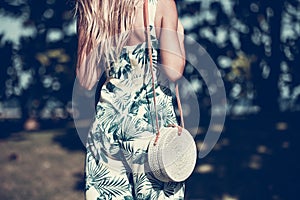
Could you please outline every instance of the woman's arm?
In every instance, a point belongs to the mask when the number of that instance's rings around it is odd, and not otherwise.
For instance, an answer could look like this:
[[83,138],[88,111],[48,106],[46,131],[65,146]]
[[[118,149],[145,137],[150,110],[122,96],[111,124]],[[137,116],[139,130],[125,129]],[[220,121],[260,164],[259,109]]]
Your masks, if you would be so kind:
[[178,17],[176,5],[174,0],[161,0],[158,9],[162,14],[162,19],[160,37],[160,51],[161,63],[164,67],[164,70],[168,78],[172,81],[178,80],[182,76],[185,64],[184,36],[183,33],[184,32],[182,24],[179,22]]
[[180,21],[179,19],[178,21],[178,28],[177,28],[179,43],[180,43],[180,47],[183,58],[184,65],[185,67],[186,61],[185,53],[184,40],[184,28],[181,22]]

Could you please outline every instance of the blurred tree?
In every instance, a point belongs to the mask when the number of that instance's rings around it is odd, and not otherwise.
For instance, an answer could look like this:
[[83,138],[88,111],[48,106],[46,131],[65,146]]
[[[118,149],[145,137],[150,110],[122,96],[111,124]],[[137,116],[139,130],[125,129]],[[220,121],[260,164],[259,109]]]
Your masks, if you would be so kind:
[[[299,107],[300,82],[299,75],[294,72],[298,71],[297,62],[299,58],[299,48],[300,34],[300,19],[299,15],[300,5],[299,1],[288,0],[278,2],[275,4],[268,1],[252,1],[248,0],[242,1],[234,0],[224,1],[215,0],[203,1],[177,2],[180,6],[180,15],[186,29],[186,33],[196,39],[209,53],[218,66],[223,75],[230,105],[230,114],[243,114],[260,111],[265,114],[279,114],[280,111],[293,111]],[[208,92],[203,95],[207,96]],[[202,83],[202,87],[206,84]]]
[[2,57],[7,59],[3,59],[1,64],[0,71],[0,84],[2,89],[0,91],[0,100],[6,99],[5,98],[7,94],[6,93],[5,87],[6,88],[10,88],[11,86],[12,81],[8,80],[10,79],[14,79],[13,80],[17,77],[14,77],[14,70],[12,62],[13,46],[12,42],[4,42],[3,39],[3,35],[0,35],[0,54]]
[[[18,77],[10,81],[13,83],[14,91],[19,91],[7,96],[8,99],[13,95],[18,96],[19,100],[22,104],[22,118],[25,120],[30,117],[37,118],[44,117],[49,118],[53,117],[66,118],[65,107],[71,99],[72,90],[72,86],[74,79],[74,64],[76,48],[76,40],[75,31],[71,28],[74,27],[73,8],[72,2],[50,0],[44,1],[33,1],[29,0],[17,1],[9,1],[5,0],[1,5],[4,14],[14,17],[18,20],[22,20],[24,27],[29,27],[34,29],[34,34],[30,36],[24,36],[20,38],[20,45],[8,51],[12,55],[5,57],[7,60],[12,59],[14,63],[13,68],[15,69],[14,76]],[[6,71],[3,75],[7,77]]]
[[[269,1],[208,0],[206,1],[177,1],[181,18],[187,34],[197,40],[208,52],[219,67],[224,80],[229,101],[231,114],[241,114],[257,112],[259,106],[262,112],[272,114],[282,111],[300,110],[299,99],[300,94],[299,61],[300,31],[299,1],[295,0],[280,1],[275,4]],[[18,46],[1,41],[1,50],[5,56],[2,61],[1,72],[1,83],[6,87],[1,93],[1,99],[17,96],[22,104],[23,116],[25,120],[28,116],[39,117],[54,116],[62,111],[52,111],[58,108],[63,110],[71,99],[72,86],[74,78],[74,65],[76,49],[75,21],[73,17],[74,6],[72,1],[45,0],[41,1],[23,0],[2,0],[0,4],[0,13],[22,21],[24,26],[32,28],[34,33],[30,36],[23,36]],[[200,105],[208,111],[210,110],[209,93],[204,82],[191,66],[186,68],[186,74],[194,85],[198,84]]]
[[257,92],[256,97],[257,102],[262,112],[274,115],[279,113],[279,103],[278,105],[279,95],[278,80],[280,72],[280,63],[283,57],[283,53],[281,49],[280,35],[281,27],[279,23],[281,19],[282,10],[284,6],[284,0],[275,4],[271,4],[266,1],[240,1],[236,9],[242,11],[241,16],[244,22],[250,24],[248,37],[243,37],[241,40],[243,50],[248,54],[255,54],[256,61],[253,70],[254,77],[253,81]]

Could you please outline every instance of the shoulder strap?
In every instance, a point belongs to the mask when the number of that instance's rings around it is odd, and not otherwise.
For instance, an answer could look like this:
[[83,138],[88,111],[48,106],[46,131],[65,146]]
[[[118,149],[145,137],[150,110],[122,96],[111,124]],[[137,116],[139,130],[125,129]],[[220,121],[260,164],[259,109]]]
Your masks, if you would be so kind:
[[149,15],[148,13],[149,19],[149,25],[154,26],[155,17],[156,13],[157,4],[157,0],[152,0],[148,1],[148,11]]
[[[148,0],[145,0],[144,7],[144,22],[146,31],[147,41],[147,46],[149,58],[149,61],[152,79],[152,87],[153,93],[154,105],[156,121],[157,132],[156,137],[154,144],[155,146],[160,135],[159,125],[158,120],[157,108],[156,103],[156,94],[155,89],[154,72],[153,68],[152,51],[152,45],[150,33],[149,19],[148,10]],[[176,97],[178,106],[179,114],[180,112],[181,125],[183,129],[184,127],[184,121],[183,116],[181,103],[179,93],[178,84],[177,82],[175,87],[176,93]],[[180,130],[179,134],[181,132]]]

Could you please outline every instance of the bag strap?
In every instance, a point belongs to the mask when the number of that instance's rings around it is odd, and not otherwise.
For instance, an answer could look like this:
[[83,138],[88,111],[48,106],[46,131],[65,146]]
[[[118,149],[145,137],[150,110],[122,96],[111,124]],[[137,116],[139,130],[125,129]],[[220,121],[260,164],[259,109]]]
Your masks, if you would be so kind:
[[[147,37],[147,46],[150,64],[151,73],[152,83],[153,96],[155,112],[155,116],[157,131],[156,138],[154,144],[155,146],[157,142],[160,135],[160,133],[158,119],[157,107],[156,98],[155,84],[154,77],[153,63],[152,52],[152,45],[150,31],[149,21],[148,4],[148,0],[145,0],[144,5],[144,21]],[[179,93],[178,83],[176,83],[175,88],[176,97],[180,116],[181,123],[181,127],[177,126],[178,128],[178,133],[181,134],[182,130],[183,127],[184,129],[184,122],[182,108]],[[174,125],[168,125],[171,126],[176,126]]]

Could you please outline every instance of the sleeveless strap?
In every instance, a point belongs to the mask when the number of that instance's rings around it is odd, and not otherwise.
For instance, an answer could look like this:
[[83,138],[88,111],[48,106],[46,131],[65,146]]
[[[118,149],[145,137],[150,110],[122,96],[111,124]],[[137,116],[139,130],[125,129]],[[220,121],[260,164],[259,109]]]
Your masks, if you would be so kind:
[[[153,63],[152,54],[152,45],[150,33],[149,19],[148,8],[148,0],[145,0],[144,7],[144,21],[146,32],[147,47],[148,51],[150,68],[151,72],[152,84],[153,96],[155,112],[155,118],[157,130],[156,137],[154,144],[155,145],[156,145],[159,138],[160,134],[158,119],[157,107],[156,98],[155,84],[154,77]],[[175,89],[177,102],[181,121],[181,127],[177,125],[178,129],[178,133],[181,134],[182,130],[183,127],[184,129],[184,122],[182,108],[180,99],[179,92],[178,84],[176,83]],[[168,125],[170,126],[174,126],[176,125]]]
[[150,26],[154,28],[150,29],[150,33],[152,37],[153,38],[157,38],[156,35],[156,31],[154,27],[155,27],[155,18],[157,7],[157,0],[150,0],[152,1],[148,1],[147,6],[148,14],[147,16],[149,20],[148,26]]

